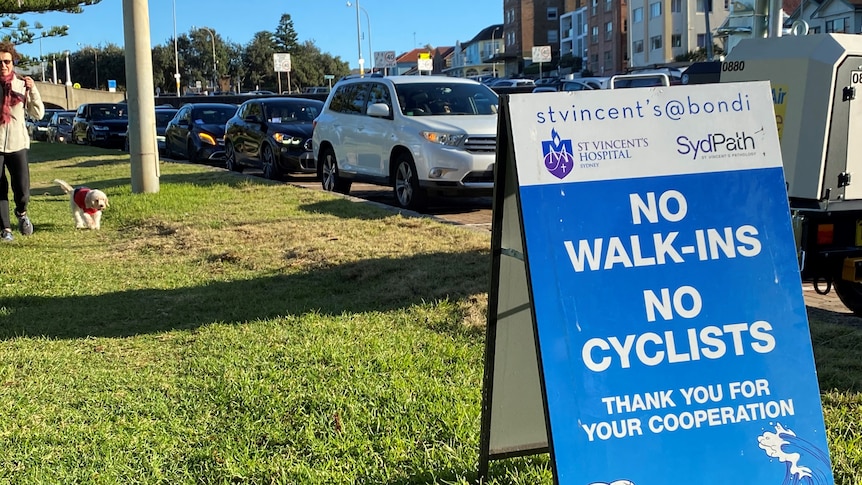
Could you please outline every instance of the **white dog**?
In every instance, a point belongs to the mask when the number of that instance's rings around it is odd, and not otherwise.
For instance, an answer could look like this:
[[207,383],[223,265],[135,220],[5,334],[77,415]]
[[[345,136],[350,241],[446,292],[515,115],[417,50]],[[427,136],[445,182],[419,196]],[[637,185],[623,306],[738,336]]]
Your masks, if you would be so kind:
[[101,221],[102,211],[108,207],[108,199],[105,193],[100,190],[83,187],[74,188],[66,182],[56,178],[54,182],[61,186],[66,194],[70,194],[70,208],[77,228],[81,229],[86,228],[99,230]]

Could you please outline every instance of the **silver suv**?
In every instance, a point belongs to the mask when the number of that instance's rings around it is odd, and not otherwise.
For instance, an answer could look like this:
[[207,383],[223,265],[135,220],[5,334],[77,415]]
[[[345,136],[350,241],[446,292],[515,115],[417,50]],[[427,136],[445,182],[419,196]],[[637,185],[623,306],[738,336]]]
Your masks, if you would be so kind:
[[414,209],[422,206],[427,194],[450,195],[491,195],[495,157],[498,97],[489,87],[469,79],[438,76],[398,76],[343,79],[332,90],[321,113],[315,121],[313,133],[313,149],[324,190],[348,194],[353,180],[392,186],[397,202],[401,207]]

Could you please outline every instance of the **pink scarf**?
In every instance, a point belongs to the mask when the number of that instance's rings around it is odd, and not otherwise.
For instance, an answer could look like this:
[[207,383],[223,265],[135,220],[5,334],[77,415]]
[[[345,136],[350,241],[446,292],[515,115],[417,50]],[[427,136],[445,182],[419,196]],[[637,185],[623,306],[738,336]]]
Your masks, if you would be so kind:
[[0,124],[8,124],[11,120],[11,107],[25,100],[24,94],[13,91],[12,86],[12,81],[15,77],[14,71],[6,76],[0,77],[0,82],[2,82],[3,96],[3,101],[2,112],[0,112]]

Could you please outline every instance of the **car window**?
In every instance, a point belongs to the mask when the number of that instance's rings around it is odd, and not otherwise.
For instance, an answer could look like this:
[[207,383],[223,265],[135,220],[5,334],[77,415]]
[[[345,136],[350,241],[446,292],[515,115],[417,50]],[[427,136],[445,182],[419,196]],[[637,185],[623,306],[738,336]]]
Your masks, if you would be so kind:
[[156,110],[156,126],[166,126],[174,116],[176,113],[176,111],[170,110]]
[[276,102],[266,103],[264,107],[265,116],[268,121],[274,123],[288,123],[297,122],[308,123],[314,120],[320,113],[319,106],[307,102],[299,101],[283,102]]
[[338,87],[330,103],[330,109],[337,112],[355,114],[363,114],[365,110],[365,104],[368,94],[369,83],[361,83],[357,82],[344,85]]
[[498,98],[495,93],[486,86],[479,84],[436,82],[432,83],[407,83],[395,85],[402,113],[408,116],[447,115],[488,115],[497,113]]
[[390,93],[388,87],[382,83],[372,83],[369,95],[368,105],[379,103],[386,104],[389,108],[391,113],[392,109],[392,105]]
[[246,104],[244,111],[241,116],[242,119],[253,116],[260,120],[264,119],[263,108],[260,103],[254,102]]

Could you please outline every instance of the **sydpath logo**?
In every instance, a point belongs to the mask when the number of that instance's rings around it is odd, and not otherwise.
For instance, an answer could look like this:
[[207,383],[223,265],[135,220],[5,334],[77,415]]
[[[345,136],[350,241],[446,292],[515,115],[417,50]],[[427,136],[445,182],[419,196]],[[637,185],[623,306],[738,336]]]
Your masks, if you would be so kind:
[[544,163],[547,170],[553,175],[559,179],[563,179],[571,172],[574,167],[573,145],[570,139],[563,140],[553,128],[551,131],[551,140],[542,141],[542,149],[544,157]]

